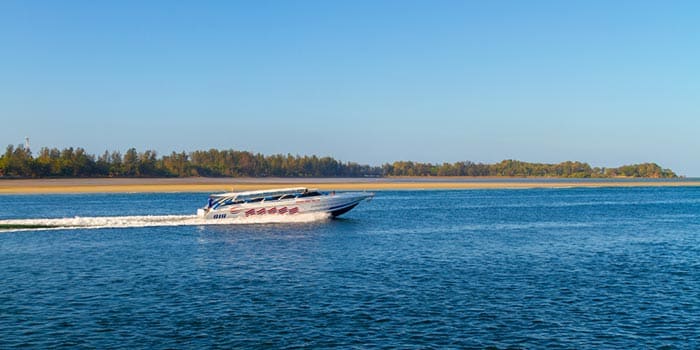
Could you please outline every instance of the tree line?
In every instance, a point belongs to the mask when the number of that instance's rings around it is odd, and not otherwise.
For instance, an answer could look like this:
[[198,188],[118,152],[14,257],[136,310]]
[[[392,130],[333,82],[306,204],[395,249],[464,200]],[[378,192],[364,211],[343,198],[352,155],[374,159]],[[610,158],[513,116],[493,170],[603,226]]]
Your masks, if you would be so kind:
[[392,176],[478,176],[501,177],[552,177],[575,178],[600,178],[623,177],[661,178],[674,178],[678,177],[672,170],[663,168],[655,163],[646,163],[620,166],[615,168],[593,167],[586,163],[575,161],[567,161],[556,164],[532,163],[513,160],[505,160],[494,164],[474,163],[469,161],[450,163],[436,164],[401,161],[383,165],[383,173]]
[[586,163],[568,161],[556,164],[532,163],[513,160],[506,160],[493,164],[475,163],[468,161],[437,164],[406,161],[398,161],[380,166],[371,166],[339,161],[331,157],[303,156],[287,154],[266,155],[244,151],[211,149],[207,151],[175,152],[159,157],[154,150],[139,152],[132,147],[123,154],[116,151],[106,151],[98,156],[89,154],[82,148],[42,148],[35,157],[30,150],[23,147],[9,145],[0,159],[0,177],[29,178],[58,177],[191,177],[195,176],[216,177],[262,177],[266,176],[285,177],[354,177],[377,176],[470,176],[595,178],[620,177],[671,178],[678,177],[675,173],[654,163],[626,165],[615,168],[592,167]]

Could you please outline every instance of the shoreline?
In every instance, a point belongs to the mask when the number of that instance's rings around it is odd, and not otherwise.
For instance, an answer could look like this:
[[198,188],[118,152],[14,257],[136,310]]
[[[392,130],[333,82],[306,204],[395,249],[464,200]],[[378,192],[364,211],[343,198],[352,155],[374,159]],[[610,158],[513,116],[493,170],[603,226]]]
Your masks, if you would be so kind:
[[163,193],[196,192],[208,193],[265,189],[284,187],[307,187],[322,190],[358,191],[409,190],[457,190],[480,189],[577,188],[620,187],[700,187],[700,180],[692,179],[577,179],[555,178],[484,178],[460,177],[438,178],[402,177],[398,178],[100,178],[70,179],[0,179],[0,194],[59,194],[82,193]]

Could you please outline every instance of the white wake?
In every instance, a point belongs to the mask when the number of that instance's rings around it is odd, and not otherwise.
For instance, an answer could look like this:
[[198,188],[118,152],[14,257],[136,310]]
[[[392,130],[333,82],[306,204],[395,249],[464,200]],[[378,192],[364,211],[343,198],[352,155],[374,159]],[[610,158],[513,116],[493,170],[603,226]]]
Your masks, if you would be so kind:
[[[14,219],[0,220],[0,232],[32,231],[43,230],[72,229],[130,228],[147,227],[180,226],[221,225],[257,224],[280,223],[307,223],[329,219],[329,213],[302,213],[294,215],[253,216],[245,218],[206,220],[193,215],[132,216],[90,217],[54,218]],[[31,228],[21,227],[16,228],[2,229],[2,226],[32,226]]]

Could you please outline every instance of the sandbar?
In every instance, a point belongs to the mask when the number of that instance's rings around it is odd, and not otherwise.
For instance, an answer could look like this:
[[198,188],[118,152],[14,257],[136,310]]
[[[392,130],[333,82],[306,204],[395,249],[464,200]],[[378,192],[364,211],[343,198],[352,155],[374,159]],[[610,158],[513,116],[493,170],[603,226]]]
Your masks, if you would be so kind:
[[209,193],[252,190],[285,187],[305,187],[323,190],[354,191],[413,190],[494,189],[563,188],[618,187],[661,187],[700,186],[700,179],[596,179],[506,178],[419,177],[365,178],[213,178],[191,177],[193,178],[83,178],[61,179],[0,179],[0,194],[47,194],[70,193],[156,193],[201,192]]

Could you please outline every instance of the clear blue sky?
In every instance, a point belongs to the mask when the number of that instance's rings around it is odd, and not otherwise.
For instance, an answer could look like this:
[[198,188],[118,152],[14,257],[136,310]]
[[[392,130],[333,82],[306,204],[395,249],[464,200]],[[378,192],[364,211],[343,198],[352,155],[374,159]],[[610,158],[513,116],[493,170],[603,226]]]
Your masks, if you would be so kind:
[[438,162],[466,160],[492,162],[510,158],[535,162],[585,161],[597,167],[654,161],[688,176],[700,175],[700,1],[327,1],[0,1],[0,144],[19,144],[29,135],[33,148],[80,146],[92,153],[135,147],[163,152],[215,148],[231,148],[256,152],[329,155],[341,160],[375,164],[397,160]]

